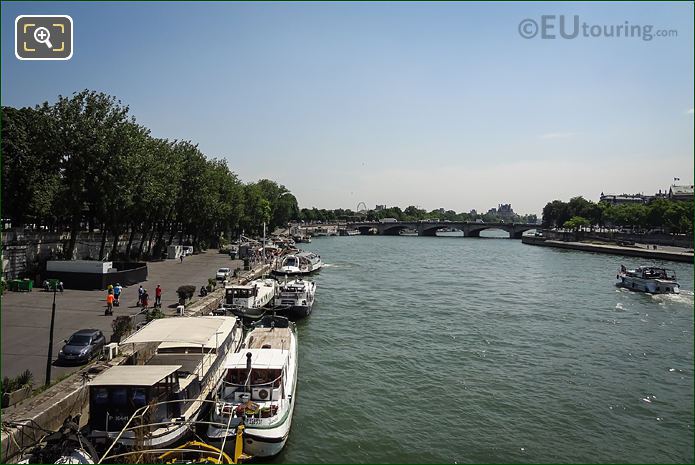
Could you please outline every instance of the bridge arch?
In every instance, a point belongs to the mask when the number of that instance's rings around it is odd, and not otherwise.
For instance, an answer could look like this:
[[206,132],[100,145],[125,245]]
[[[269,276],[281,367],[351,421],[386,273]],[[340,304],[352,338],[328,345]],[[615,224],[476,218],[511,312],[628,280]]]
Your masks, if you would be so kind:
[[480,233],[484,231],[488,231],[497,230],[507,233],[510,238],[514,235],[513,234],[508,227],[503,226],[505,225],[493,224],[487,225],[481,224],[479,228],[474,226],[469,228],[466,235],[468,237],[481,237]]
[[397,224],[399,225],[389,226],[383,226],[381,229],[381,234],[384,235],[399,235],[400,231],[404,230],[409,228],[409,225]]
[[370,229],[373,227],[368,225],[363,225],[361,226],[356,226],[356,228],[360,233],[362,235],[366,235],[370,234]]

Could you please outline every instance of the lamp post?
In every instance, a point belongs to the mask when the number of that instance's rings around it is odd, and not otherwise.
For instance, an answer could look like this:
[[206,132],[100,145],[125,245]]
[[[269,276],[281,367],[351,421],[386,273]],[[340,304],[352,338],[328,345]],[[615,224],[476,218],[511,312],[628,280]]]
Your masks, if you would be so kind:
[[46,367],[46,373],[45,386],[50,385],[51,378],[52,356],[53,336],[54,332],[54,328],[56,305],[56,298],[58,283],[54,283],[54,294],[53,299],[51,319],[49,339],[48,351]]

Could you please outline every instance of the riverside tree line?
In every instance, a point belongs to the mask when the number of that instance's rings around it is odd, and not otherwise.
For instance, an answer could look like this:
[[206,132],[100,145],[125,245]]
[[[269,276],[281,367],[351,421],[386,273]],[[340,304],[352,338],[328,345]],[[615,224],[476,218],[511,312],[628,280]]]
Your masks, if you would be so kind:
[[575,230],[585,227],[627,227],[638,230],[656,229],[678,234],[693,234],[693,225],[694,203],[690,201],[680,201],[663,198],[657,198],[647,203],[621,204],[615,205],[604,202],[595,203],[580,196],[571,199],[567,202],[557,200],[547,203],[543,210],[543,227],[561,227]]
[[370,210],[365,213],[358,213],[348,209],[338,209],[330,210],[314,208],[310,209],[304,208],[300,210],[300,219],[310,222],[315,221],[328,222],[349,219],[358,219],[369,221],[375,221],[385,218],[394,218],[400,221],[436,220],[447,220],[453,222],[472,222],[480,218],[487,223],[507,222],[534,223],[538,220],[535,214],[523,215],[514,214],[513,218],[504,218],[495,213],[489,213],[480,214],[473,211],[468,213],[464,212],[457,213],[453,210],[434,210],[428,211],[411,205],[403,209],[397,206],[376,210]]
[[[136,259],[145,256],[159,256],[176,237],[199,248],[216,243],[220,237],[232,238],[243,231],[247,234],[260,234],[265,221],[271,229],[299,216],[296,198],[283,186],[266,179],[253,183],[243,183],[222,159],[208,158],[191,141],[156,138],[129,113],[129,108],[114,97],[86,89],[69,97],[60,96],[54,104],[46,102],[33,108],[2,107],[2,203],[3,221],[9,220],[13,226],[31,225],[54,231],[70,231],[70,238],[63,252],[66,258],[72,258],[79,231],[99,229],[101,236],[100,258],[123,256]],[[127,238],[126,250],[119,250],[119,238]],[[135,248],[135,236],[143,238]]]

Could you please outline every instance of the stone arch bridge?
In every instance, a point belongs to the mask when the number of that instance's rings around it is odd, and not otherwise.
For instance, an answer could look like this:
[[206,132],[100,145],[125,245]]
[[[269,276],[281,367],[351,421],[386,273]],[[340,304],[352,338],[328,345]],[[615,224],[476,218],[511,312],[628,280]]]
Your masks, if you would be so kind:
[[437,222],[415,221],[399,221],[395,222],[356,222],[348,225],[364,234],[369,234],[370,229],[375,228],[378,235],[398,235],[400,231],[407,229],[416,230],[419,236],[434,236],[437,230],[443,228],[455,228],[464,231],[464,237],[480,237],[480,232],[489,229],[499,229],[507,232],[512,239],[520,239],[523,233],[530,230],[538,229],[542,226],[534,223],[488,223],[466,222]]

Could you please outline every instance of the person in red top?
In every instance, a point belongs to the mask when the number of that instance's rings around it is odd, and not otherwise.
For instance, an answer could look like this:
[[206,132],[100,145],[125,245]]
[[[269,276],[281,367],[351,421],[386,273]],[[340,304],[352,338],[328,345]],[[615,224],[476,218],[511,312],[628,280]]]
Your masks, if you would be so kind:
[[106,313],[104,314],[112,314],[113,310],[114,295],[112,293],[108,293],[106,298],[107,306]]
[[158,284],[155,290],[155,307],[161,307],[161,300],[162,290],[159,284]]

